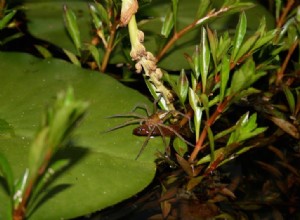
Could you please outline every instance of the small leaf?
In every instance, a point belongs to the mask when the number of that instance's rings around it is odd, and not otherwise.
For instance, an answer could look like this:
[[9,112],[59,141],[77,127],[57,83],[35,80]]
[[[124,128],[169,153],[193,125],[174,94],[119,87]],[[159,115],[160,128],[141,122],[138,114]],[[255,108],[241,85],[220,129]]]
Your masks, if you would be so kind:
[[4,155],[0,152],[0,174],[2,174],[7,185],[8,191],[9,196],[10,194],[10,198],[12,198],[14,194],[14,179],[13,172],[9,163]]
[[101,65],[100,60],[101,62],[100,53],[97,47],[91,44],[89,44],[88,47],[87,47],[93,58],[96,63],[98,68],[100,68]]
[[175,31],[176,33],[178,29],[177,28],[177,20],[178,14],[177,16],[178,10],[178,4],[179,0],[172,0],[172,4],[173,16],[173,23],[175,27]]
[[184,159],[184,158],[177,154],[176,155],[177,161],[183,170],[191,177],[193,176],[193,171],[191,166],[189,162]]
[[177,154],[179,154],[182,158],[186,152],[187,152],[188,148],[187,144],[180,138],[176,137],[175,138],[173,144],[173,146]]
[[246,12],[242,12],[239,19],[239,22],[237,26],[237,31],[236,31],[234,40],[233,44],[233,48],[232,52],[231,59],[235,64],[237,60],[236,61],[237,54],[239,51],[243,41],[244,37],[246,33],[247,27],[247,19],[245,13]]
[[202,111],[200,107],[198,106],[200,103],[200,101],[196,93],[190,88],[189,89],[189,102],[194,112],[194,119],[195,129],[196,137],[196,141],[198,141],[199,137],[202,114]]
[[11,11],[2,18],[0,20],[0,30],[6,27],[11,20],[13,18],[17,11],[15,10],[13,10]]
[[220,101],[223,101],[225,94],[225,92],[227,88],[227,84],[229,79],[230,67],[230,62],[228,56],[225,55],[222,59],[221,69],[220,78],[221,76],[220,83]]
[[80,53],[81,48],[82,48],[79,29],[77,22],[77,19],[75,13],[65,5],[64,6],[64,18],[66,26],[67,29],[70,36],[74,43],[78,53]]
[[217,54],[218,46],[218,41],[217,34],[216,32],[212,32],[212,30],[208,28],[207,29],[207,34],[209,42],[210,49],[212,56],[215,66],[219,65],[218,64],[218,59],[216,58],[218,58]]
[[164,18],[164,19],[161,31],[161,35],[165,37],[165,38],[169,38],[168,37],[172,30],[174,26],[174,16],[172,11],[169,11]]
[[210,62],[210,51],[207,40],[207,34],[205,28],[202,28],[201,37],[200,50],[200,63],[199,61],[200,67],[200,71],[202,83],[202,89],[203,93],[204,93],[206,89],[206,85],[208,74]]
[[63,49],[63,51],[67,56],[73,64],[79,67],[81,67],[81,64],[79,60],[75,54],[65,49]]
[[102,22],[98,16],[97,11],[94,5],[90,4],[89,6],[91,17],[92,15],[92,20],[94,24],[94,27],[97,29],[102,29],[103,25]]
[[95,0],[96,9],[97,7],[98,14],[100,17],[101,21],[105,23],[107,25],[111,24],[110,23],[110,22],[108,14],[108,10],[103,7],[103,5],[96,1]]
[[201,0],[203,1],[199,1],[198,9],[196,15],[196,20],[197,20],[203,17],[207,13],[209,8],[211,5],[211,0]]
[[182,70],[178,79],[177,84],[177,88],[178,94],[177,94],[179,98],[181,103],[184,105],[185,102],[188,94],[189,86],[189,82],[184,70]]
[[289,106],[291,114],[292,113],[294,113],[295,109],[295,100],[293,95],[290,89],[288,88],[290,87],[284,86],[283,85],[283,90]]

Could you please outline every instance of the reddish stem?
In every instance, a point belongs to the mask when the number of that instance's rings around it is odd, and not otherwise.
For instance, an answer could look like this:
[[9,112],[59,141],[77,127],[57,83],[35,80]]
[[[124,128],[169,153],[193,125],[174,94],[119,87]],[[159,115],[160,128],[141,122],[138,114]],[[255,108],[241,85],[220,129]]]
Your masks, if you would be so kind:
[[282,13],[277,22],[277,28],[281,28],[283,25],[286,19],[286,17],[291,9],[294,3],[294,0],[289,0],[287,3],[286,7],[284,8]]
[[299,40],[296,40],[289,49],[288,53],[281,67],[278,71],[277,74],[276,85],[279,85],[280,84],[283,77],[285,71],[287,67],[289,61],[291,57],[299,42]]
[[206,124],[200,135],[199,140],[198,140],[189,160],[190,163],[194,163],[195,160],[198,155],[198,154],[203,148],[203,144],[207,136],[208,128],[213,125],[213,124],[226,107],[230,99],[230,97],[226,97],[223,102],[219,104],[217,108],[213,114],[208,120],[206,123]]

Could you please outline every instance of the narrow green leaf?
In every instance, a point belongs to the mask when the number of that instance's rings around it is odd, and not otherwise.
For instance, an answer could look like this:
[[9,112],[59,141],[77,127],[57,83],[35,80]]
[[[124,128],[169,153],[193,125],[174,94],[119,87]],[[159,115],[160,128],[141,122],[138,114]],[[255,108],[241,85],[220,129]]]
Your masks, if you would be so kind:
[[218,45],[217,52],[217,61],[221,60],[223,57],[223,56],[227,55],[229,49],[231,44],[231,38],[229,37],[229,33],[227,32],[225,32],[220,38]]
[[239,51],[243,41],[244,37],[246,33],[247,27],[247,19],[245,13],[246,12],[242,12],[240,16],[239,21],[237,26],[237,30],[235,34],[233,45],[232,53],[231,56],[231,60],[236,63],[237,59],[236,61],[237,54]]
[[200,101],[196,93],[190,88],[189,89],[189,102],[191,106],[194,111],[194,119],[195,129],[196,137],[196,141],[198,141],[200,132],[200,128],[202,115],[202,111],[200,107],[199,108]]
[[253,52],[259,48],[266,45],[268,43],[272,43],[272,39],[274,39],[274,37],[278,31],[278,30],[275,29],[275,30],[268,31],[264,36],[259,37],[251,49],[252,53]]
[[182,70],[178,79],[177,84],[177,88],[178,94],[177,94],[179,98],[181,103],[184,104],[186,100],[188,94],[189,86],[189,82],[184,70]]
[[81,67],[81,64],[79,60],[75,54],[65,49],[63,49],[63,51],[67,56],[73,64],[79,67]]
[[29,169],[26,169],[23,175],[22,174],[22,178],[17,181],[15,188],[15,193],[13,198],[14,200],[14,207],[17,207],[19,203],[21,203],[25,188],[28,181],[29,173]]
[[227,84],[229,79],[230,67],[230,61],[228,57],[228,56],[225,55],[222,60],[220,76],[220,101],[223,101],[225,94],[225,92],[227,88]]
[[173,22],[175,27],[175,31],[176,33],[178,29],[177,28],[177,20],[178,14],[177,16],[178,12],[178,4],[179,0],[172,0],[172,4],[173,18]]
[[152,96],[155,100],[159,100],[158,104],[159,105],[161,109],[166,110],[166,111],[169,110],[169,109],[166,102],[165,103],[165,99],[161,98],[159,99],[160,95],[162,94],[156,92],[156,87],[151,83],[149,81],[145,76],[144,74],[144,80]]
[[35,47],[43,57],[44,58],[48,59],[46,58],[51,58],[52,56],[51,52],[46,48],[40,45],[35,45]]
[[97,30],[101,28],[102,30],[102,22],[98,16],[97,11],[94,5],[90,4],[89,6],[91,17],[92,15],[92,20],[94,24],[94,26]]
[[102,22],[103,22],[107,25],[111,24],[110,23],[110,22],[108,14],[108,10],[103,7],[103,5],[96,1],[95,0],[95,4],[98,11],[98,15],[99,15]]
[[1,17],[0,24],[0,30],[6,27],[11,20],[13,18],[17,11],[15,10],[13,10],[11,11],[2,18]]
[[101,66],[101,62],[99,61],[101,61],[99,49],[95,46],[91,44],[89,44],[88,47],[87,47],[92,56],[98,67],[99,68]]
[[210,49],[212,56],[215,66],[216,68],[218,64],[217,54],[218,46],[218,42],[217,33],[215,32],[211,32],[213,31],[209,28],[207,28],[207,34],[209,42]]
[[204,16],[205,16],[209,9],[211,5],[211,0],[201,0],[203,1],[199,1],[198,9],[196,15],[196,20],[197,20],[203,17]]
[[291,91],[288,86],[283,86],[283,91],[285,95],[285,97],[289,105],[290,110],[292,114],[295,112],[295,108],[296,104],[295,103],[295,99],[292,92]]
[[204,93],[203,92],[200,96],[200,100],[204,108],[206,115],[207,118],[209,118],[209,101],[208,96]]
[[70,36],[74,43],[78,53],[80,53],[80,51],[82,47],[81,41],[79,28],[77,23],[77,19],[75,13],[65,5],[64,6],[64,13],[63,13],[66,26],[68,32]]
[[8,193],[11,199],[12,197],[13,199],[14,191],[14,179],[13,172],[9,163],[4,155],[0,152],[0,174],[2,174],[7,185]]
[[168,37],[172,30],[174,26],[174,16],[172,11],[169,11],[164,18],[164,19],[161,31],[161,35],[165,37],[165,38],[169,38]]
[[202,28],[201,36],[200,51],[200,62],[199,60],[200,67],[200,71],[202,83],[202,90],[204,93],[206,89],[206,85],[208,74],[210,62],[210,51],[207,40],[207,34],[205,28]]
[[193,66],[192,70],[193,68],[194,77],[197,81],[200,75],[200,52],[199,45],[197,45],[196,44],[195,49],[193,56]]
[[257,34],[255,34],[253,35],[246,40],[241,47],[236,56],[235,61],[237,61],[241,58],[243,57],[241,56],[247,55],[247,53],[251,50],[252,52],[252,47],[259,38],[261,36]]

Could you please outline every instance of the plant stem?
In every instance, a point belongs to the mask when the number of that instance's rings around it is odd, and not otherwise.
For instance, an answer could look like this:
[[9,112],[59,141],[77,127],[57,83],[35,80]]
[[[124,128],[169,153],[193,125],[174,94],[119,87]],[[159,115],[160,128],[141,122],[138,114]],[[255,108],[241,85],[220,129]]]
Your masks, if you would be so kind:
[[118,28],[119,21],[115,21],[111,28],[110,33],[110,35],[107,47],[106,48],[106,49],[102,62],[100,70],[101,72],[105,72],[105,71],[107,67],[110,56],[113,49],[113,46],[116,32],[117,26]]
[[289,61],[291,57],[299,42],[298,38],[292,45],[289,49],[287,56],[286,56],[284,61],[280,69],[278,70],[277,75],[276,81],[276,85],[279,85],[280,84],[283,77],[285,71],[287,67]]
[[224,7],[217,11],[211,10],[205,17],[196,20],[189,25],[184,28],[178,32],[175,32],[172,37],[168,42],[158,54],[156,57],[158,61],[164,56],[169,49],[173,46],[175,42],[179,39],[185,34],[191,30],[195,27],[199,25],[201,25],[208,21],[210,19],[217,17],[221,14],[226,12],[231,8],[227,7]]
[[281,28],[284,23],[286,19],[286,17],[291,9],[294,3],[294,0],[288,0],[286,7],[284,8],[282,13],[280,17],[277,22],[277,26],[275,27],[280,28]]
[[226,97],[223,102],[219,104],[217,108],[213,114],[207,121],[205,126],[200,135],[199,140],[198,140],[189,160],[190,163],[194,163],[195,160],[198,154],[203,148],[203,143],[207,136],[208,128],[213,125],[216,120],[222,112],[223,112],[230,100],[230,97]]
[[39,177],[43,175],[52,157],[52,151],[50,150],[46,153],[45,157],[44,162],[39,168],[37,173],[33,174],[34,175],[30,178],[25,190],[24,189],[24,194],[21,201],[18,206],[14,209],[13,214],[13,220],[20,220],[25,219],[27,204],[28,201],[31,195],[33,188],[36,184],[37,181]]

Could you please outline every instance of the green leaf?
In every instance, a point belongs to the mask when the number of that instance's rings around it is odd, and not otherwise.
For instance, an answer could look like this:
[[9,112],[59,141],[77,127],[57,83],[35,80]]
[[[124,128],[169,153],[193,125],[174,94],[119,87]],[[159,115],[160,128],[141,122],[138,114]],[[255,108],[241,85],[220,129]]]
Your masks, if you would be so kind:
[[245,89],[247,89],[257,80],[261,77],[265,75],[266,73],[262,71],[257,71],[255,68],[255,64],[253,60],[252,59],[248,59],[242,66],[241,68],[235,71],[231,82],[230,93],[230,95],[239,95],[237,93]]
[[237,29],[234,39],[232,52],[231,56],[231,60],[235,63],[237,62],[237,55],[239,51],[243,41],[244,37],[246,33],[247,27],[247,19],[245,13],[246,12],[242,12],[239,19],[239,22],[236,29]]
[[195,127],[196,141],[198,141],[200,132],[201,121],[202,117],[202,112],[203,112],[200,106],[200,101],[196,93],[190,88],[189,89],[189,102],[191,106],[194,111],[194,121]]
[[6,183],[6,186],[8,190],[8,195],[10,196],[11,200],[12,201],[14,193],[14,179],[13,172],[11,168],[11,166],[4,155],[0,152],[0,175],[1,173]]
[[227,88],[227,84],[229,79],[230,67],[230,61],[228,57],[228,56],[225,55],[222,59],[221,69],[220,76],[220,101],[223,101],[225,94],[225,92]]
[[[70,159],[72,163],[61,172],[57,173],[44,190],[38,196],[38,206],[31,211],[28,220],[43,219],[70,219],[88,214],[115,204],[134,195],[145,188],[153,180],[156,170],[154,161],[157,150],[164,150],[160,136],[150,140],[140,157],[136,161],[135,159],[146,138],[132,135],[133,125],[112,132],[104,133],[103,132],[125,122],[124,118],[106,119],[112,115],[130,112],[136,104],[143,103],[152,107],[152,103],[138,92],[128,88],[107,75],[92,71],[84,70],[64,61],[52,59],[42,60],[20,53],[0,53],[0,68],[4,70],[0,74],[0,102],[5,104],[0,109],[1,118],[9,123],[14,129],[15,135],[11,138],[0,138],[0,152],[4,154],[11,165],[15,178],[22,179],[23,173],[28,164],[29,147],[37,131],[42,112],[47,104],[52,103],[56,94],[69,86],[73,86],[76,97],[81,100],[88,100],[90,104],[89,111],[84,120],[72,136],[71,147],[67,147],[57,159],[61,158]],[[9,201],[2,187],[0,187],[0,219],[8,219],[5,212],[9,206]]]
[[245,114],[239,119],[239,120],[236,125],[236,128],[234,132],[232,132],[228,140],[227,145],[228,146],[229,146],[234,143],[237,143],[242,142],[259,134],[263,132],[267,129],[266,127],[258,128],[257,127],[256,119],[257,117],[256,113],[252,114],[249,118],[249,112]]
[[207,27],[207,32],[209,43],[211,53],[215,66],[219,65],[218,64],[217,54],[218,46],[218,41],[217,34],[216,32],[212,32],[212,30],[208,28]]
[[189,86],[189,82],[184,70],[182,70],[178,79],[177,84],[177,88],[178,94],[177,94],[181,103],[184,104],[186,100],[188,94]]
[[207,12],[211,5],[211,0],[203,0],[199,2],[198,9],[196,15],[196,19],[199,19],[206,15]]
[[175,27],[175,33],[178,29],[177,27],[178,23],[177,25],[178,11],[178,4],[179,0],[172,0],[172,8],[173,20],[172,18],[173,22],[173,23]]
[[173,145],[174,148],[178,155],[179,154],[182,158],[187,151],[188,151],[188,147],[186,143],[180,138],[176,137],[174,140]]
[[283,86],[283,90],[289,106],[291,113],[294,113],[295,109],[295,100],[293,94],[289,88],[288,86]]
[[11,11],[4,16],[4,17],[0,19],[0,30],[4,28],[8,25],[11,20],[15,15],[17,11],[15,10],[13,10]]
[[82,47],[81,42],[81,40],[79,28],[77,23],[77,19],[75,14],[73,10],[69,9],[65,4],[63,8],[64,10],[64,18],[67,30],[74,43],[78,53],[80,54],[80,51]]
[[107,9],[103,7],[103,5],[96,1],[93,3],[95,4],[97,9],[97,13],[99,16],[101,21],[105,23],[108,27],[110,23],[110,22],[108,14],[108,10]]
[[161,31],[161,35],[165,37],[166,38],[168,38],[174,26],[174,16],[172,11],[169,11],[164,18],[163,26],[162,27]]
[[210,63],[210,51],[209,46],[207,40],[207,34],[205,28],[202,28],[201,36],[200,51],[200,62],[199,60],[200,68],[201,80],[203,88],[203,91],[207,90],[206,89],[206,85],[208,74]]

